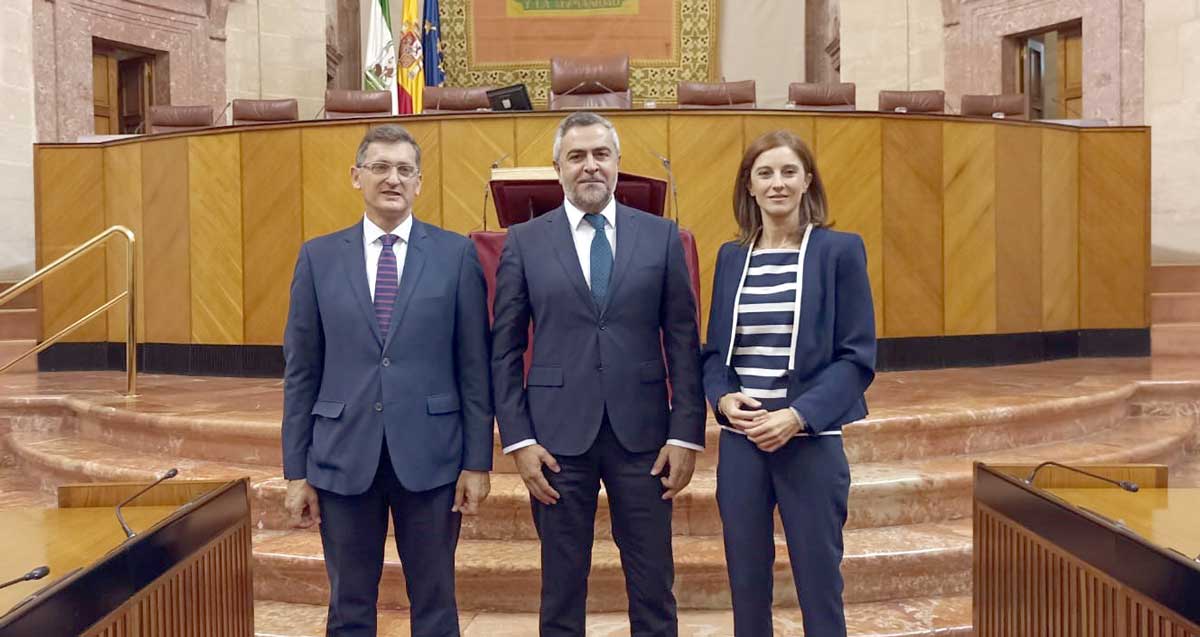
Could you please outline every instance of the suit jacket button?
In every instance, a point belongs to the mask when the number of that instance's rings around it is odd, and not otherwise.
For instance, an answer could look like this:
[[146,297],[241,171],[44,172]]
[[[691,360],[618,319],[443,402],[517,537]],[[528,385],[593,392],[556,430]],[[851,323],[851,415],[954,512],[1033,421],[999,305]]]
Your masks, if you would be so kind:
[[383,404],[377,401],[374,405],[374,410],[377,412],[382,412],[383,410]]
[[384,357],[386,358],[383,358],[381,363],[383,367],[389,367],[390,365],[390,358]]
[[606,330],[606,324],[604,323],[600,323],[599,328],[599,329],[603,331]]

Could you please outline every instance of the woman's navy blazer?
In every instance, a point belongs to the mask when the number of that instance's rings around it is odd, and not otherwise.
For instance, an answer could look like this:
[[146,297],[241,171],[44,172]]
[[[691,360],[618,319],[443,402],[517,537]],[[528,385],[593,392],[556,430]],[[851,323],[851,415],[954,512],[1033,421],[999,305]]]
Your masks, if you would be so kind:
[[[791,406],[803,417],[809,434],[838,430],[845,424],[865,417],[868,412],[863,394],[874,378],[876,347],[873,303],[868,279],[865,247],[859,235],[814,227],[804,257],[800,315],[794,362],[787,395]],[[741,390],[741,381],[732,367],[727,364],[733,337],[735,304],[750,247],[729,241],[719,251],[714,279],[706,343],[703,348],[703,379],[705,392],[719,423],[729,426],[727,419],[716,410],[720,396]]]

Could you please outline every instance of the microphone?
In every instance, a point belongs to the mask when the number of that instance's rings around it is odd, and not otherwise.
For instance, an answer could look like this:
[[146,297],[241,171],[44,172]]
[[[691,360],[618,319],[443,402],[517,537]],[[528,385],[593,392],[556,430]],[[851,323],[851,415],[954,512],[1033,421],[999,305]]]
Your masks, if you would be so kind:
[[[486,205],[490,196],[490,174],[489,177],[489,181],[484,185],[485,190],[484,194],[483,203],[481,209],[481,217],[483,220],[484,225],[483,230],[487,231]],[[499,168],[502,162],[507,159],[510,155],[506,153],[491,163],[490,168],[492,170]]]
[[217,117],[213,119],[212,124],[215,125],[220,121],[223,121],[224,115],[230,108],[233,101],[229,101],[218,115]]
[[676,222],[678,223],[680,212],[678,202],[677,184],[673,177],[673,172],[671,166],[670,160],[666,157],[655,152],[651,151],[654,156],[660,161],[667,173],[673,200],[673,206]]
[[0,584],[0,589],[6,588],[10,586],[21,582],[38,580],[47,576],[51,572],[48,566],[43,565],[33,569],[21,576],[6,582]]
[[593,85],[603,90],[608,94],[613,94],[617,92],[601,82],[597,80],[583,80],[566,91],[558,95],[561,97],[569,95],[582,88],[589,85]]
[[1134,482],[1122,480],[1120,481],[1104,477],[1081,469],[1056,462],[1048,461],[1040,464],[1032,470],[1028,477],[1024,479],[1024,483],[1029,486],[1033,486],[1033,482],[1038,472],[1043,468],[1047,466],[1054,466],[1087,476],[1113,485],[1131,493],[1139,491],[1139,486]]
[[124,518],[122,512],[123,507],[164,481],[172,478],[179,474],[177,468],[171,468],[149,485],[127,498],[116,506],[115,510],[116,516],[128,540],[137,534],[129,527]]

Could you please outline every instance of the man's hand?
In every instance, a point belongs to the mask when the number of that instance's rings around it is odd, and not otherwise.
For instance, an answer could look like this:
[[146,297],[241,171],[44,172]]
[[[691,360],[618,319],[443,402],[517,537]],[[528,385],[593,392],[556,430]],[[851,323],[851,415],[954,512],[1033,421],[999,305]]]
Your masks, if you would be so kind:
[[512,452],[518,471],[531,496],[538,501],[545,505],[552,505],[556,503],[561,495],[551,487],[542,470],[543,465],[547,467],[553,472],[558,473],[560,468],[555,458],[541,445],[533,444]]
[[762,423],[768,414],[766,410],[761,408],[761,402],[741,392],[735,392],[723,395],[718,402],[718,409],[729,421],[734,427],[743,431],[749,428]]
[[285,499],[285,507],[289,514],[289,520],[292,526],[298,528],[309,528],[320,523],[320,509],[318,495],[314,489],[305,479],[289,480]]
[[748,437],[759,449],[768,453],[776,451],[789,441],[802,430],[803,424],[791,407],[770,412],[762,422],[745,430]]
[[668,473],[660,479],[666,489],[661,498],[667,500],[672,499],[689,484],[694,472],[696,451],[691,449],[671,444],[666,444],[661,449],[651,471],[651,476],[659,476],[666,467]]
[[485,501],[490,491],[490,474],[486,471],[475,471],[463,470],[457,481],[454,504],[452,511],[467,515],[473,515],[477,514],[479,506]]

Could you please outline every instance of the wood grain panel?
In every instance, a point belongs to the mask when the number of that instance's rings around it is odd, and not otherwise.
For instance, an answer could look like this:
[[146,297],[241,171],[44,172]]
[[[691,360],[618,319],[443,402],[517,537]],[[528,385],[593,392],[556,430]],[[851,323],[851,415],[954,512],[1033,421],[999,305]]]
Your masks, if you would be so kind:
[[245,316],[244,344],[281,345],[289,299],[289,285],[302,239],[301,218],[302,203],[301,174],[299,162],[279,161],[279,158],[301,156],[300,129],[283,129],[241,133],[241,155],[243,232]]
[[[514,123],[516,151],[512,157],[507,158],[501,163],[501,167],[538,167],[551,166],[553,162],[553,142],[557,127],[563,117],[557,115],[549,115],[543,116],[516,117]],[[618,134],[622,133],[622,128],[618,128]]]
[[443,181],[442,194],[443,228],[463,234],[485,228],[499,229],[494,204],[489,199],[485,212],[482,208],[485,190],[490,179],[490,165],[505,155],[513,156],[516,152],[514,118],[493,118],[474,120],[446,120],[441,123],[442,174],[452,177]]
[[879,119],[836,117],[816,118],[814,129],[818,169],[826,189],[831,219],[838,230],[857,233],[862,237],[867,251],[868,269],[875,311],[877,336],[886,336],[883,261],[882,131]]
[[889,337],[942,335],[944,301],[942,243],[942,122],[890,119],[882,123],[883,151],[883,200],[885,325]]
[[[669,130],[669,117],[664,115],[652,116],[614,115],[610,116],[619,134],[621,148],[620,171],[668,181],[668,174],[658,156],[670,157]],[[674,219],[675,215],[672,205],[671,196],[668,188],[666,205],[663,214]]]
[[[100,148],[48,148],[40,151],[36,165],[38,209],[41,216],[38,225],[38,266],[42,267],[101,232],[105,228],[104,197],[104,170],[103,153]],[[58,272],[47,277],[41,285],[43,337],[51,336],[106,302],[106,248],[98,248]],[[107,338],[107,321],[104,315],[97,317],[65,339],[69,342],[101,342]]]
[[736,238],[737,226],[733,216],[733,190],[743,146],[742,128],[739,115],[713,115],[671,116],[669,124],[672,163],[679,189],[680,225],[694,232],[700,259],[702,334],[707,334],[708,312],[717,253],[721,244]]
[[943,193],[944,201],[943,232],[945,303],[944,309],[945,333],[949,335],[993,334],[997,327],[997,184],[996,127],[991,124],[969,123],[945,123],[943,130]]
[[191,343],[202,344],[238,345],[243,343],[244,317],[241,188],[240,139],[236,134],[189,137],[188,165],[190,190],[189,210],[191,262]]
[[350,173],[358,146],[367,129],[365,124],[306,128],[301,131],[303,238],[307,240],[345,228],[363,216],[363,196],[352,186]]
[[787,130],[797,135],[816,153],[815,118],[810,116],[788,115],[770,115],[751,112],[743,116],[743,131],[744,147],[748,147],[760,136],[768,132],[779,130]]
[[[104,148],[105,202],[105,227],[124,225],[133,231],[139,244],[143,240],[142,225],[143,210],[142,203],[142,146],[134,144]],[[126,256],[123,240],[114,238],[109,241],[106,266],[107,298],[111,299],[126,290]],[[126,339],[127,312],[122,305],[108,311],[108,342],[123,343]],[[145,332],[144,311],[145,294],[138,294],[137,299],[138,340],[143,341]],[[140,244],[135,251],[136,271],[136,283],[139,289],[144,290],[144,266]]]
[[1086,130],[1080,132],[1080,323],[1083,329],[1114,328],[1138,328],[1148,326],[1146,294],[1149,263],[1147,252],[1149,173],[1149,137],[1147,132]]
[[996,126],[996,241],[997,271],[997,331],[1001,333],[1035,332],[1042,329],[1042,222],[1041,201],[1042,187],[1041,130],[1026,126]]
[[442,198],[443,194],[442,157],[440,142],[440,124],[436,122],[405,122],[405,127],[415,139],[422,152],[421,179],[422,177],[421,191],[414,203],[415,216],[425,222],[440,226],[443,224]]
[[1042,244],[1042,329],[1048,331],[1074,330],[1079,328],[1079,137],[1075,131],[1043,130],[1042,135],[1042,164],[1041,168],[1042,204],[1041,212]]
[[143,258],[145,266],[145,334],[147,342],[185,344],[191,341],[191,260],[190,251],[188,138],[147,141],[143,147],[142,165],[143,171]]

